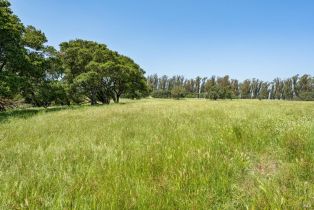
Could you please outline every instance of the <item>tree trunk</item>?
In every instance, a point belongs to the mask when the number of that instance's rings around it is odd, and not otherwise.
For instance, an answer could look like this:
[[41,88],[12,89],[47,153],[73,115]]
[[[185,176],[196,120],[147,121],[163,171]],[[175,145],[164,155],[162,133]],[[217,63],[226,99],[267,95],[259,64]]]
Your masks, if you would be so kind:
[[95,99],[93,97],[91,100],[91,105],[96,105],[97,103]]
[[119,103],[119,99],[121,94],[120,94],[116,92],[115,91],[114,97],[115,98],[113,98],[115,103]]
[[104,92],[106,91],[101,91],[97,93],[97,99],[103,104],[110,104],[110,97]]
[[108,97],[104,99],[103,104],[110,104],[110,97],[109,99]]
[[97,104],[97,100],[96,93],[97,92],[93,91],[92,90],[90,99],[91,101],[91,105],[96,105]]

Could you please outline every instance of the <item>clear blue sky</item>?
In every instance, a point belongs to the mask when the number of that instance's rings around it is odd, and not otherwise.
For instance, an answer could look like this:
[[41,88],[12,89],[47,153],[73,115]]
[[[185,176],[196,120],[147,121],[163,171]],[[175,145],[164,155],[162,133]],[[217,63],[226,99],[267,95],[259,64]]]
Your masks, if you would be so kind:
[[284,78],[297,74],[308,73],[314,75],[314,0],[308,0],[122,0],[11,0],[13,10],[21,19],[24,24],[33,25],[45,32],[51,45],[56,46],[61,42],[77,38],[81,38],[105,43],[109,48],[131,57],[149,74],[183,75],[187,77],[218,75],[222,76],[228,74],[233,78],[243,79],[256,77],[264,80],[270,80],[277,76]]

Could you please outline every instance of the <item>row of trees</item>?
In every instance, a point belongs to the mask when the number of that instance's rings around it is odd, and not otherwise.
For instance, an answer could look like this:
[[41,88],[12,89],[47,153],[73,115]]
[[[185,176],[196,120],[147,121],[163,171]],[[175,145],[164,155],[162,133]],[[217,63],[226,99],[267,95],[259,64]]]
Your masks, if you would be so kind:
[[217,77],[213,76],[209,78],[205,77],[197,77],[194,79],[186,79],[182,76],[172,76],[174,77],[162,76],[160,77],[156,74],[147,77],[147,83],[153,97],[160,98],[168,98],[172,97],[175,98],[188,97],[197,98],[224,99],[240,98],[243,99],[272,99],[295,100],[314,100],[314,77],[307,74],[301,76],[297,75],[287,79],[283,80],[279,78],[274,79],[272,82],[267,82],[257,79],[245,80],[241,82],[235,79],[232,79],[227,75],[223,77]]
[[138,98],[148,94],[146,82],[145,73],[133,60],[109,49],[103,44],[79,39],[61,43],[59,51],[51,46],[46,45],[47,39],[44,33],[32,26],[24,26],[18,17],[11,12],[10,3],[6,0],[0,0],[0,110],[4,110],[6,106],[14,105],[14,101],[22,100],[35,106],[42,106],[46,107],[52,104],[66,105],[73,103],[83,103],[88,99],[92,105],[99,103],[108,104],[112,98],[115,102],[119,102],[121,95],[132,98]]

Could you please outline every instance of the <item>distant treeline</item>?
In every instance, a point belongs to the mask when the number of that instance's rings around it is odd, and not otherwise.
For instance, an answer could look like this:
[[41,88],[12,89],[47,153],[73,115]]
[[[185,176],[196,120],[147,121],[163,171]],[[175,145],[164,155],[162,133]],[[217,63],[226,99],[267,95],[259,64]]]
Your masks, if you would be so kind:
[[183,97],[194,98],[223,99],[270,99],[293,100],[314,100],[314,77],[307,74],[301,76],[297,75],[287,79],[276,78],[272,81],[268,82],[257,79],[247,79],[241,82],[236,79],[231,79],[228,75],[221,77],[212,76],[208,78],[199,76],[194,79],[187,79],[182,76],[177,76],[169,77],[165,75],[160,77],[156,74],[147,77],[147,83],[151,93],[151,96],[157,98],[179,98]]

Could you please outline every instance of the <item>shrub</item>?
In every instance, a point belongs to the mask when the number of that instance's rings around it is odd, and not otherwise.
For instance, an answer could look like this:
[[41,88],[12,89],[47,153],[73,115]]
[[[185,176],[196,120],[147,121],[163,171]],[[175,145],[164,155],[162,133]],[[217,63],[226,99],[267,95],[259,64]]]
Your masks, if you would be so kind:
[[299,93],[299,96],[301,100],[308,101],[314,101],[314,91],[310,91],[306,92],[303,92]]
[[185,91],[183,87],[178,86],[174,87],[171,91],[171,97],[177,99],[184,98],[185,96]]

